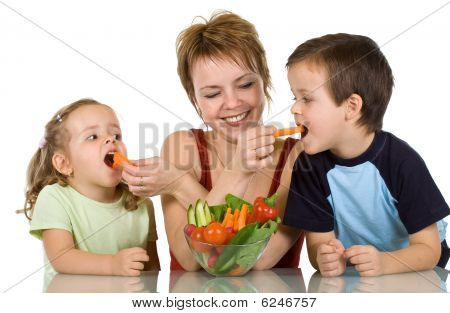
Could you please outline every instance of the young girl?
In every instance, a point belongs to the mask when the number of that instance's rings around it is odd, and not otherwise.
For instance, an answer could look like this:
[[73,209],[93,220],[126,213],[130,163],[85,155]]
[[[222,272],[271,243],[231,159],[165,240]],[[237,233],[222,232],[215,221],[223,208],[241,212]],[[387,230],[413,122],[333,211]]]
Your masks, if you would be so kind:
[[80,274],[136,276],[144,269],[149,270],[160,270],[156,244],[157,236],[152,202],[148,199],[137,198],[130,193],[128,186],[121,182],[121,170],[113,169],[106,165],[105,158],[108,154],[117,151],[126,155],[126,148],[121,139],[121,131],[117,117],[110,107],[90,99],[82,99],[63,108],[47,123],[44,136],[28,167],[25,213],[30,220],[30,233],[43,241],[46,255],[54,270],[61,273]]

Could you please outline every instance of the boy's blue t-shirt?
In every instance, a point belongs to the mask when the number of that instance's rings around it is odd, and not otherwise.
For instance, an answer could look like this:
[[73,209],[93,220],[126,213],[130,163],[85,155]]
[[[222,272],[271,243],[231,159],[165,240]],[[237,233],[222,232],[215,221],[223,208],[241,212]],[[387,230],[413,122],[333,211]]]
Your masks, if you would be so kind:
[[432,224],[437,222],[441,241],[445,239],[446,223],[442,219],[450,213],[449,207],[438,189],[421,157],[406,143],[388,132],[378,131],[368,149],[361,155],[352,159],[342,159],[335,156],[329,150],[314,155],[300,154],[294,166],[283,224],[315,232],[328,232],[334,230],[338,239],[342,242],[345,248],[354,245],[372,245],[381,251],[391,251],[403,248],[409,245],[408,235],[415,233]]

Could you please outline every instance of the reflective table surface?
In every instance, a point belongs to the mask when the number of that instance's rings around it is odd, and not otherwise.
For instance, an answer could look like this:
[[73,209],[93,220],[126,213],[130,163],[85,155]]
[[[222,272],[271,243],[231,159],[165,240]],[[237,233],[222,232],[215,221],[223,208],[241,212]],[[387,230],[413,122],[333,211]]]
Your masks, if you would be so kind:
[[[305,280],[300,269],[275,269],[263,271],[252,271],[241,277],[214,277],[203,271],[197,272],[190,272],[174,271],[170,273],[169,282],[165,284],[158,284],[159,272],[144,272],[138,277],[99,276],[58,274],[52,278],[44,288],[44,292],[142,292],[151,293],[158,292],[185,293],[189,292],[196,293],[231,293],[235,292],[256,293],[263,293],[348,292],[447,292],[448,271],[440,268],[427,271],[379,276],[380,277],[360,277],[353,268],[349,268],[342,276],[330,278],[324,278],[317,272],[310,276],[308,286],[305,285]],[[169,287],[163,288],[157,289],[162,285]]]

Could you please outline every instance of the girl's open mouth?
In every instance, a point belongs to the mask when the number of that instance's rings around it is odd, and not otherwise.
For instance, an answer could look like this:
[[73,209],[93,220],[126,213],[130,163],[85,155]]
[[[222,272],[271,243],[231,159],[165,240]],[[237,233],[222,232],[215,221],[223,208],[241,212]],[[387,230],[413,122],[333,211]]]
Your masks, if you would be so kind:
[[105,156],[104,159],[104,163],[108,166],[112,168],[113,168],[114,160],[114,151],[110,151],[112,152],[108,152]]

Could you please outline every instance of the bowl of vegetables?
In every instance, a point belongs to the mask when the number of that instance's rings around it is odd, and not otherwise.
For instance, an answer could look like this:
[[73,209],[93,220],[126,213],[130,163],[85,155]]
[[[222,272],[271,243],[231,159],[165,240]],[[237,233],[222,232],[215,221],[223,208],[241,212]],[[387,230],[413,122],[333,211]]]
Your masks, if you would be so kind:
[[185,227],[184,233],[188,244],[195,258],[205,271],[216,276],[241,276],[248,272],[262,255],[271,237],[276,231],[280,219],[278,215],[278,211],[274,206],[277,197],[276,193],[271,198],[258,197],[253,204],[233,195],[229,194],[225,197],[225,204],[210,206],[205,202],[198,200],[195,206],[190,206],[188,210],[188,223]]

